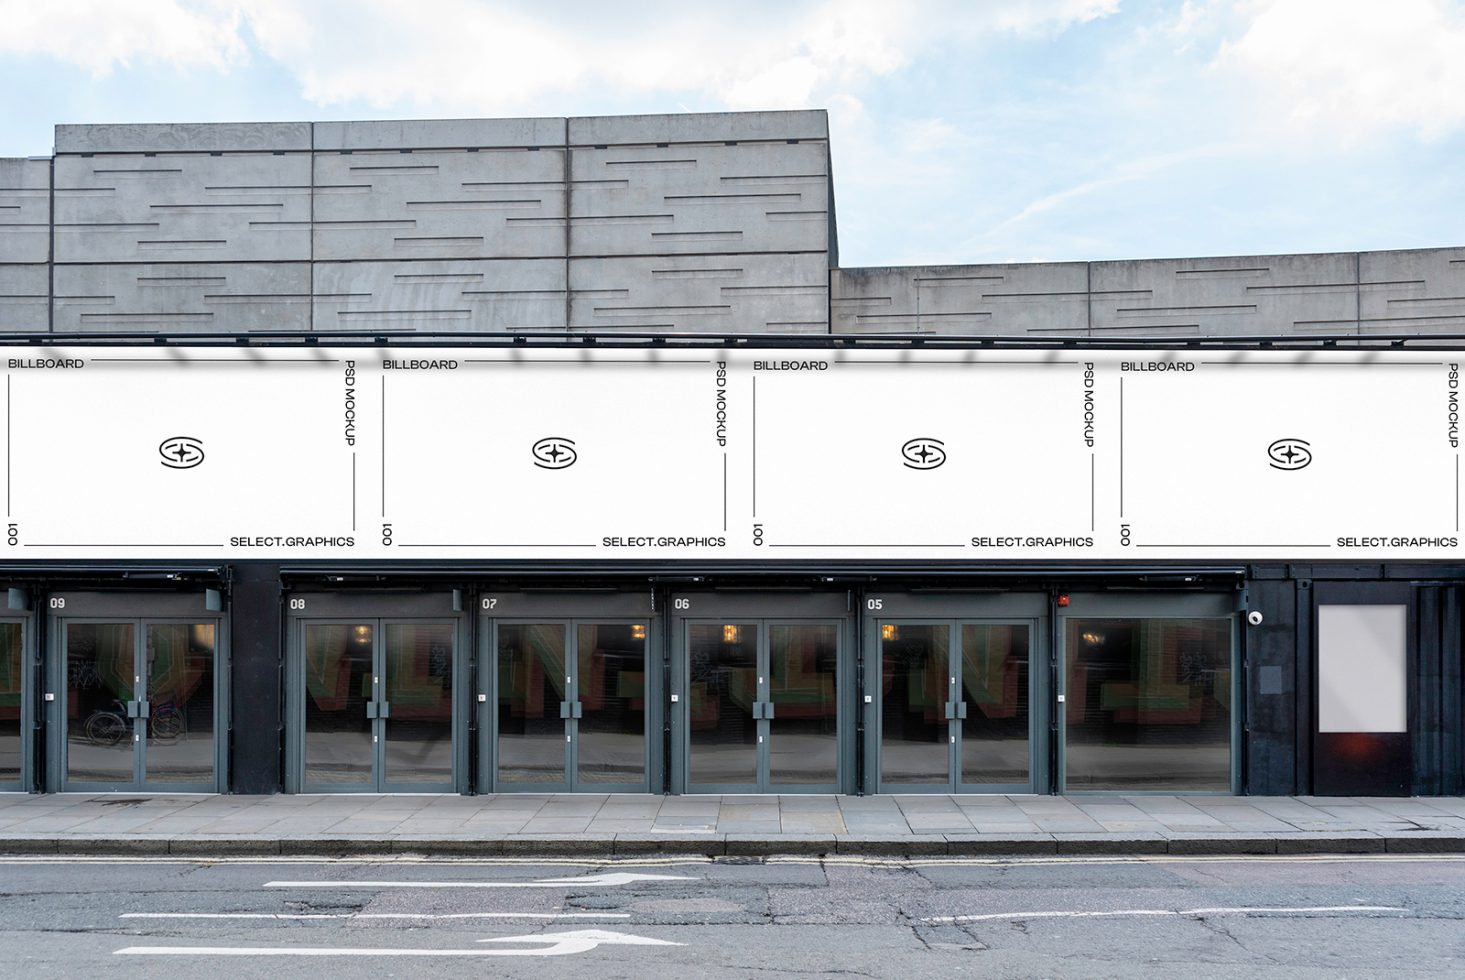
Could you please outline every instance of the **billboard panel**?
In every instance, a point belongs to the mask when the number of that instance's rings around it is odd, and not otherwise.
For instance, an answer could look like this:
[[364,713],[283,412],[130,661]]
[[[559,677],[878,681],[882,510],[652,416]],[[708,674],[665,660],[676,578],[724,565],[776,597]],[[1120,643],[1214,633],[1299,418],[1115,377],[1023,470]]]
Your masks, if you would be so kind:
[[1451,354],[1421,351],[1157,351],[926,349],[657,348],[589,347],[380,348],[61,347],[5,349],[5,550],[13,559],[222,557],[369,559],[867,559],[942,560],[1459,558],[1459,366]]

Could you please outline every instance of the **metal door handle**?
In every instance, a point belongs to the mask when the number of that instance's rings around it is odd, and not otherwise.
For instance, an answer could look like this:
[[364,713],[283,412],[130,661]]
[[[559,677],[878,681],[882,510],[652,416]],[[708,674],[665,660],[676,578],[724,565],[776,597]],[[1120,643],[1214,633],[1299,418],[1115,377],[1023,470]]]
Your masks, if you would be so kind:
[[957,710],[957,719],[962,720],[966,720],[968,717],[968,707],[967,702],[956,702]]
[[385,719],[390,717],[391,709],[390,702],[382,701],[378,703],[378,717]]

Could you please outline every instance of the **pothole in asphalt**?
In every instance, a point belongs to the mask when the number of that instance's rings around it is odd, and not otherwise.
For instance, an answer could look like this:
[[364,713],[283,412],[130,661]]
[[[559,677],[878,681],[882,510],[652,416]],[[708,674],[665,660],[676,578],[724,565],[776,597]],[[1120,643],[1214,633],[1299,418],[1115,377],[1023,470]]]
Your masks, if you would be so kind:
[[123,806],[131,806],[143,804],[151,802],[151,798],[123,798],[103,801],[100,805],[104,807]]

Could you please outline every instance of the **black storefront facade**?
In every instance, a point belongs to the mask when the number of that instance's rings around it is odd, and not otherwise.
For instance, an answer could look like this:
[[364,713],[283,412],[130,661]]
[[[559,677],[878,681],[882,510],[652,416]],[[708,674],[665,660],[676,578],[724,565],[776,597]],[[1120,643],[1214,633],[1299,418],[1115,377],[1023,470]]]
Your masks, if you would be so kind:
[[[9,610],[1,617],[9,692],[0,783],[7,792],[105,792],[1148,793],[1372,795],[1453,794],[1462,791],[1461,577],[1465,568],[1441,564],[1009,565],[525,566],[239,563],[8,568]],[[1329,630],[1357,615],[1399,626],[1403,731],[1336,733],[1325,722]]]

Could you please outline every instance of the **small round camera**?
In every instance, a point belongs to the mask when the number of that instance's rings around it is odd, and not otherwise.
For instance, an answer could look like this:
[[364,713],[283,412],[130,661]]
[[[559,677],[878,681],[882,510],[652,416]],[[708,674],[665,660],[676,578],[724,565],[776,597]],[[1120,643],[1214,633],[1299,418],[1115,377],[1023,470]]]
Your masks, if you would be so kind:
[[1257,610],[1248,611],[1247,618],[1247,622],[1252,626],[1258,626],[1262,624],[1264,620],[1263,613]]

